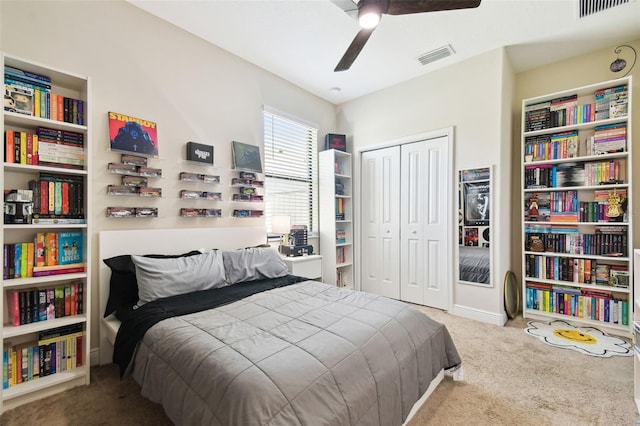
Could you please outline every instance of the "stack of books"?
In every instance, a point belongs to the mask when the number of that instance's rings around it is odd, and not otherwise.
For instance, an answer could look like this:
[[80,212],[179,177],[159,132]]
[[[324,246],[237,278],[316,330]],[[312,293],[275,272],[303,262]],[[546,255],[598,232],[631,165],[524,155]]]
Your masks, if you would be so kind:
[[85,364],[84,349],[86,344],[85,337],[85,332],[82,328],[82,324],[74,324],[39,332],[37,341],[15,344],[7,343],[3,349],[3,389],[50,375],[80,367]]
[[81,125],[85,124],[84,100],[63,96],[52,91],[51,77],[23,70],[9,66],[5,66],[4,71],[5,95],[5,111],[12,112]]
[[83,272],[85,270],[83,250],[83,235],[81,231],[65,231],[63,232],[38,232],[32,242],[26,242],[3,245],[3,253],[5,261],[3,267],[3,279],[25,278]]

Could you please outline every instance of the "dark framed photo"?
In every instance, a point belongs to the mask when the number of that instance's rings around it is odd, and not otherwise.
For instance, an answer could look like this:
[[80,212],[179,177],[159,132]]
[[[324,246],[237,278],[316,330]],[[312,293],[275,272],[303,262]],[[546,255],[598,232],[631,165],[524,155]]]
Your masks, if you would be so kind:
[[325,135],[325,149],[334,149],[346,152],[346,135],[342,134],[334,134],[330,133]]
[[194,142],[187,142],[187,161],[193,161],[213,165],[214,163],[214,147],[210,145],[207,145]]
[[467,182],[463,183],[464,197],[464,222],[465,226],[488,226],[490,218],[490,186],[488,181],[475,183]]
[[111,150],[132,153],[136,155],[143,155],[149,157],[158,158],[158,150],[157,127],[155,122],[112,112],[108,112],[110,146]]
[[233,141],[232,144],[233,164],[235,169],[259,173],[262,173],[262,165],[260,151],[258,146],[235,141]]

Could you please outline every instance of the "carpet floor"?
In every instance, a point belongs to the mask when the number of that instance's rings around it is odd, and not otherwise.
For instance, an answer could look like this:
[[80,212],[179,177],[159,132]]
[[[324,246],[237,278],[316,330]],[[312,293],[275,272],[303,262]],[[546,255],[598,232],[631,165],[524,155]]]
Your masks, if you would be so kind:
[[[433,318],[447,325],[463,360],[464,381],[454,381],[448,375],[411,420],[409,426],[436,425],[633,425],[640,418],[635,408],[633,393],[633,357],[602,358],[589,356],[574,351],[552,347],[525,333],[526,321],[519,317],[500,327],[458,317],[431,308],[417,307]],[[44,424],[48,426],[135,425],[172,425],[159,406],[140,396],[140,388],[132,379],[120,380],[115,365],[92,367],[90,385],[72,389],[8,411],[0,417],[0,426],[15,426]]]

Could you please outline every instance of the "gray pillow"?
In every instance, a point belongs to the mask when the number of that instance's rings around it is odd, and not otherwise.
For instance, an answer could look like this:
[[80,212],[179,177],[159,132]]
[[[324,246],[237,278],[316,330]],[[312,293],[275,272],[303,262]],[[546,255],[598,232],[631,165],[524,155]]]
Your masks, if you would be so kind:
[[187,293],[226,286],[224,266],[221,253],[213,250],[202,254],[188,257],[172,258],[154,258],[132,255],[131,258],[135,266],[138,285],[138,307],[157,299]]
[[240,282],[269,278],[276,278],[284,276],[288,274],[288,269],[282,258],[275,248],[247,248],[236,250],[223,250],[224,268],[226,273],[227,281],[230,285]]

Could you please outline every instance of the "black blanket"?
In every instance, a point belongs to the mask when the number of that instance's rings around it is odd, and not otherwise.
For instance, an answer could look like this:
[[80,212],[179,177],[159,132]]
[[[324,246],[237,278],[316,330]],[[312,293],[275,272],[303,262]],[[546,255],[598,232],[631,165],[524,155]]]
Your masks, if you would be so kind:
[[122,323],[117,333],[114,347],[113,362],[119,366],[120,376],[124,377],[135,351],[137,344],[144,336],[147,330],[160,321],[171,317],[185,315],[221,306],[241,299],[260,292],[297,283],[309,279],[292,275],[288,275],[280,278],[259,280],[235,284],[230,286],[174,296],[150,302],[145,304],[139,308],[130,311],[127,315],[119,314]]

